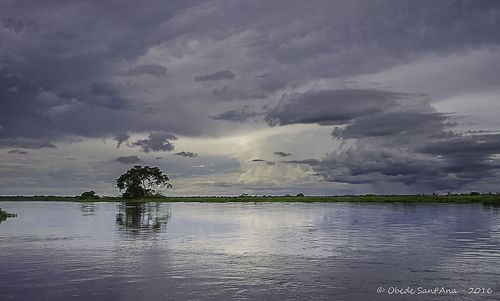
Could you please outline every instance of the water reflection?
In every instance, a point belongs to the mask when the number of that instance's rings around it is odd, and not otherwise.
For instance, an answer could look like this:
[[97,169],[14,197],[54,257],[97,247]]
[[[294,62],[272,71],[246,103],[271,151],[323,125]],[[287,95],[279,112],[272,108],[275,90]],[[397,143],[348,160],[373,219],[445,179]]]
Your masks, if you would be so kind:
[[82,213],[83,216],[90,216],[94,215],[95,209],[95,203],[91,202],[84,202],[80,203],[80,209]]
[[[497,207],[478,204],[367,204],[349,203],[327,204],[283,204],[119,203],[1,203],[8,212],[18,213],[20,217],[0,225],[0,300],[148,300],[433,300],[499,300],[500,288],[496,281],[500,276],[500,220]],[[475,285],[492,289],[493,294],[471,295],[466,294],[416,296],[377,294],[377,287],[444,287],[464,289]]]
[[123,202],[118,205],[117,209],[118,213],[116,215],[116,224],[118,227],[119,232],[135,235],[142,234],[150,234],[162,232],[166,229],[167,224],[171,217],[171,212],[169,204],[165,204],[168,206],[163,206],[159,203],[139,203]]

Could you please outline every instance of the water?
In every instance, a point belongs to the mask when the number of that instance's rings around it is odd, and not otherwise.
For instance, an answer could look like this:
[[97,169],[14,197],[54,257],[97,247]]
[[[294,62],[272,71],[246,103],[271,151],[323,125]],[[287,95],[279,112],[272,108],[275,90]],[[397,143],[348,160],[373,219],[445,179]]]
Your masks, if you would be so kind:
[[[500,300],[500,208],[475,204],[439,204],[281,203],[250,204],[168,203],[125,204],[119,203],[0,202],[2,209],[18,214],[18,218],[8,219],[0,224],[0,300],[350,300]],[[432,294],[434,287],[449,289],[446,293]],[[401,294],[395,294],[396,286]]]

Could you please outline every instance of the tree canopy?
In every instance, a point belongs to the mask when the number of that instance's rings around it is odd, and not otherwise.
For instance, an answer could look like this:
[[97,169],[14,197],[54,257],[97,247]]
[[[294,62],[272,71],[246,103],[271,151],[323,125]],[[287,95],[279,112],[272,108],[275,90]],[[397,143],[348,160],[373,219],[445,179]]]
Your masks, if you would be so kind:
[[95,191],[85,191],[87,192],[83,192],[79,198],[82,199],[98,199],[100,198],[99,195],[96,194]]
[[161,171],[158,167],[153,167],[136,165],[120,176],[117,180],[117,187],[121,190],[119,191],[125,190],[122,194],[123,197],[129,199],[145,198],[154,196],[156,192],[153,188],[160,186],[171,188],[172,186],[169,182],[168,176]]

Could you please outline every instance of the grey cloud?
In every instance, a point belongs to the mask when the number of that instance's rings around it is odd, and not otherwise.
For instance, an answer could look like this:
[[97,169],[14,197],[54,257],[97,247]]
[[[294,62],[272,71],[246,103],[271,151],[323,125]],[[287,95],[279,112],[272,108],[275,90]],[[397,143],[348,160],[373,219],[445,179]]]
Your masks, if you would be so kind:
[[462,178],[456,176],[448,173],[441,167],[439,162],[436,158],[421,156],[417,154],[409,152],[401,152],[401,150],[381,149],[383,150],[369,149],[365,149],[361,147],[356,147],[340,152],[334,152],[330,154],[322,160],[312,159],[293,161],[287,161],[282,163],[304,164],[308,165],[320,176],[326,181],[353,184],[372,184],[377,193],[387,185],[400,183],[416,189],[422,192],[433,192],[436,190],[457,189],[470,182],[470,179]]
[[128,76],[133,76],[138,75],[147,74],[155,76],[166,76],[167,68],[158,64],[146,64],[144,65],[140,65],[128,70],[124,72],[123,71],[123,75]]
[[[430,192],[437,190],[455,190],[483,179],[492,178],[500,167],[500,160],[496,157],[500,152],[500,134],[490,133],[472,134],[466,135],[452,131],[455,124],[453,115],[438,113],[430,105],[426,98],[408,98],[398,97],[380,98],[378,110],[367,114],[361,109],[354,114],[348,114],[344,121],[344,125],[335,127],[331,136],[351,143],[342,148],[330,153],[324,158],[284,161],[282,163],[307,165],[326,181],[356,184],[371,184],[375,187],[385,187],[384,183],[394,185],[401,184],[416,190]],[[310,105],[324,108],[324,103],[312,101]],[[393,93],[383,92],[387,95],[394,95]],[[340,111],[347,111],[341,107]],[[357,105],[363,105],[363,101]]]
[[121,157],[117,157],[116,160],[118,162],[126,164],[131,164],[142,163],[143,161],[137,156],[123,156]]
[[246,121],[251,118],[262,115],[263,113],[254,112],[250,111],[249,110],[248,106],[245,106],[241,111],[235,110],[230,110],[215,116],[210,117],[215,120],[220,120],[234,122],[239,122],[241,123]]
[[129,102],[128,100],[121,96],[119,90],[111,84],[106,82],[97,82],[90,85],[90,91],[92,95],[97,96],[93,99],[92,103],[98,105],[113,109],[118,109],[123,108],[127,106]]
[[[5,42],[0,48],[0,97],[3,101],[0,117],[7,130],[2,132],[0,138],[12,138],[17,137],[36,138],[40,137],[57,139],[68,134],[74,134],[95,137],[104,137],[117,130],[137,131],[137,123],[143,123],[141,131],[159,129],[157,121],[139,122],[140,118],[127,119],[132,114],[130,104],[134,99],[126,99],[123,95],[125,87],[116,85],[112,77],[120,74],[123,64],[134,65],[138,56],[144,55],[150,47],[179,35],[171,30],[165,30],[161,27],[180,11],[193,5],[193,1],[173,1],[166,2],[152,1],[146,6],[138,10],[136,6],[123,6],[116,2],[110,1],[103,5],[50,2],[41,5],[28,1],[11,1],[1,2],[0,18],[6,31],[0,30],[0,39]],[[77,110],[72,110],[71,118],[46,114],[55,111],[60,112],[69,108],[70,104],[60,103],[74,99],[81,103]],[[52,92],[62,97],[59,102],[42,102],[35,100],[41,89]],[[131,68],[130,73],[146,72],[159,74],[160,68],[151,64]],[[114,125],[110,127],[102,127],[104,120],[114,118]],[[88,127],[79,125],[80,119],[86,119],[86,124],[102,125],[99,127]],[[133,26],[121,20],[134,18]],[[46,14],[47,10],[51,10],[54,14]],[[115,113],[110,113],[107,109],[114,109]],[[16,92],[10,92],[15,86]]]
[[278,78],[272,77],[268,78],[267,76],[262,79],[259,85],[262,90],[269,93],[274,92],[285,87],[287,83],[287,80],[283,78]]
[[364,89],[345,89],[341,90],[333,90],[315,91],[304,93],[283,94],[277,106],[270,110],[265,117],[266,122],[271,126],[304,123],[315,123],[323,125],[327,125],[344,124],[354,118],[370,114],[378,113],[390,106],[395,106],[403,99],[410,98],[408,94],[387,91]]
[[57,148],[56,146],[48,141],[28,138],[9,138],[5,139],[0,139],[0,147],[9,147],[9,148],[13,147],[30,149],[53,148]]
[[384,187],[384,183],[400,183],[421,192],[429,192],[461,189],[465,185],[472,184],[482,179],[494,177],[496,172],[500,167],[500,161],[495,156],[500,153],[500,135],[474,135],[465,137],[460,134],[442,133],[442,127],[438,128],[433,132],[414,134],[414,128],[406,134],[399,132],[394,136],[358,136],[352,146],[347,149],[332,152],[321,160],[313,159],[286,161],[282,163],[304,164],[308,165],[326,181],[356,184],[373,184],[375,188]]
[[188,157],[192,158],[194,157],[198,157],[198,154],[197,153],[189,152],[182,151],[182,152],[175,153],[174,155],[176,155],[184,157]]
[[214,95],[218,95],[217,96],[226,94],[228,91],[228,90],[227,86],[223,86],[222,88],[217,89],[213,89],[212,92]]
[[273,166],[277,163],[273,161],[269,161],[261,159],[254,159],[250,161],[253,162],[265,162],[267,165],[272,166]]
[[301,160],[293,160],[281,161],[281,163],[294,164],[306,164],[312,166],[320,165],[320,161],[316,159],[305,159]]
[[[345,75],[374,72],[389,65],[413,59],[427,53],[445,54],[457,48],[468,48],[474,45],[497,44],[499,40],[496,34],[500,12],[499,5],[493,1],[477,2],[463,2],[453,1],[445,2],[387,1],[382,4],[368,1],[352,2],[341,1],[334,4],[308,5],[298,2],[289,5],[297,9],[296,13],[289,12],[282,15],[281,20],[300,18],[298,14],[307,11],[314,14],[317,23],[303,18],[303,27],[295,31],[284,29],[275,31],[274,41],[262,47],[271,52],[274,59],[284,64],[293,63],[297,65],[312,67],[308,70],[319,76]],[[299,39],[288,33],[297,31],[305,38]]]
[[438,155],[444,155],[462,157],[473,157],[486,154],[500,154],[500,134],[483,134],[481,135],[472,135],[452,137],[449,139],[444,139],[429,143],[419,149],[420,152]]
[[[474,48],[484,48],[499,44],[499,5],[495,1],[441,2],[388,1],[383,3],[340,1],[310,4],[299,1],[283,1],[242,3],[227,6],[222,2],[213,2],[213,9],[205,10],[202,1],[177,1],[151,1],[145,6],[139,3],[124,6],[109,0],[106,4],[62,2],[3,1],[0,13],[2,21],[0,56],[0,97],[3,101],[0,116],[4,128],[1,138],[22,137],[56,139],[69,134],[97,137],[107,137],[117,131],[142,132],[162,129],[177,134],[199,135],[213,130],[209,118],[202,118],[203,110],[187,112],[188,108],[200,107],[203,92],[193,96],[190,89],[177,86],[170,91],[173,100],[154,100],[150,106],[155,108],[156,118],[145,118],[145,103],[155,95],[165,95],[164,87],[147,86],[149,93],[136,93],[145,88],[131,78],[116,80],[125,73],[163,75],[164,67],[154,62],[138,65],[153,47],[180,60],[194,58],[191,64],[179,67],[182,75],[198,67],[219,72],[197,75],[198,80],[232,79],[240,84],[230,89],[236,95],[271,93],[305,83],[317,77],[332,79],[378,71],[417,59],[428,54],[446,55]],[[314,114],[298,116],[294,108],[289,108],[292,113],[288,119],[282,116],[286,103],[269,113],[268,123],[317,122]],[[58,95],[60,99],[53,103],[35,101],[40,88]],[[202,56],[219,48],[244,49],[221,54],[235,53],[226,58]],[[185,41],[202,42],[208,51],[191,49]],[[71,116],[46,114],[70,110]],[[231,60],[242,61],[238,66],[226,63]],[[230,70],[220,70],[221,65],[232,66]],[[134,18],[133,24],[121,22]],[[182,114],[191,117],[177,120]],[[293,20],[297,26],[286,26]],[[214,97],[212,106],[221,98]],[[8,92],[15,87],[17,93]]]
[[[137,2],[124,5],[119,1],[81,2],[4,0],[0,5],[0,98],[2,102],[0,113],[0,147],[13,149],[50,147],[72,135],[105,138],[117,133],[136,133],[166,131],[175,135],[218,135],[232,131],[235,126],[216,122],[212,119],[242,122],[258,116],[257,112],[236,109],[225,112],[228,101],[244,102],[254,108],[280,101],[266,116],[267,124],[274,125],[313,123],[324,125],[342,125],[333,131],[335,137],[353,144],[349,162],[341,162],[343,150],[316,161],[303,161],[327,179],[371,183],[423,183],[429,187],[457,187],[487,177],[496,172],[495,137],[468,137],[450,132],[453,119],[422,104],[414,110],[406,104],[415,100],[413,95],[370,89],[337,89],[326,84],[354,76],[382,71],[431,57],[461,56],[471,50],[494,51],[500,44],[500,6],[498,1],[332,1],[328,2],[280,1],[245,1],[230,5],[223,1],[212,1],[208,10],[205,2],[184,0]],[[172,138],[155,144],[152,138],[129,144],[149,151],[173,149]],[[499,81],[498,72],[478,72],[480,80],[493,87]],[[231,80],[230,88],[217,90],[211,85],[191,85],[193,78],[223,86],[221,80]],[[323,90],[295,94],[319,79],[324,79]],[[170,67],[168,88],[163,78],[144,78],[141,74],[165,76],[160,62]],[[370,162],[361,160],[354,154],[364,155],[366,150],[375,150]],[[461,152],[445,149],[448,143],[465,149]],[[269,99],[249,99],[265,93]],[[417,80],[408,91],[421,88]],[[120,145],[127,139],[114,140]],[[419,176],[418,165],[425,173]],[[278,90],[285,94],[279,99]],[[232,70],[219,70],[230,66]]]
[[279,151],[275,151],[277,152],[274,152],[274,154],[280,157],[287,157],[292,155],[289,153]]
[[115,134],[113,140],[115,140],[117,143],[117,148],[119,148],[123,142],[127,142],[130,137],[130,135],[124,132],[120,132]]
[[113,96],[117,94],[118,93],[117,89],[110,84],[105,82],[99,82],[97,83],[93,83],[90,88],[92,94],[100,96]]
[[399,111],[397,112],[383,112],[367,116],[356,118],[350,123],[344,127],[335,127],[332,133],[333,137],[347,139],[354,138],[391,136],[393,140],[395,136],[402,136],[411,137],[411,135],[416,135],[424,133],[434,133],[433,139],[443,135],[448,136],[452,134],[444,130],[453,126],[456,124],[450,121],[450,116],[440,113],[424,113],[408,111]]
[[25,155],[29,153],[26,151],[16,149],[8,151],[9,154],[18,154]]
[[195,83],[196,82],[207,81],[230,80],[235,79],[235,75],[232,71],[228,70],[220,70],[213,73],[204,75],[199,75],[194,78]]
[[156,152],[157,151],[162,151],[162,152],[174,150],[174,144],[170,141],[178,139],[174,135],[162,131],[150,133],[147,139],[142,139],[131,143],[132,146],[136,146],[140,147],[143,152],[147,153],[152,151]]
[[438,157],[441,161],[442,167],[447,172],[455,174],[460,177],[474,180],[495,175],[494,171],[500,168],[500,161],[497,157],[500,153],[500,134],[474,135],[467,136],[461,135],[445,139],[435,140],[421,146],[416,150],[422,153]]

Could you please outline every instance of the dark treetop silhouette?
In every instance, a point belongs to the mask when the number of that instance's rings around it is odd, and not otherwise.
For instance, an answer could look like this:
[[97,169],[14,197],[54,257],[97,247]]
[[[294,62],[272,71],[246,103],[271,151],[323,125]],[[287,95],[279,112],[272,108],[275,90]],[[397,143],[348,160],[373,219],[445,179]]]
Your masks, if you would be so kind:
[[131,199],[143,198],[147,197],[158,196],[153,188],[160,186],[171,188],[172,186],[169,182],[168,176],[163,174],[161,170],[157,167],[153,167],[136,165],[120,176],[117,180],[117,187],[121,190],[126,190],[122,194],[124,198]]

